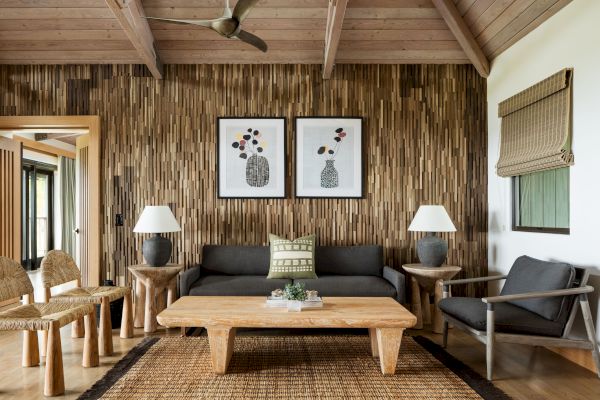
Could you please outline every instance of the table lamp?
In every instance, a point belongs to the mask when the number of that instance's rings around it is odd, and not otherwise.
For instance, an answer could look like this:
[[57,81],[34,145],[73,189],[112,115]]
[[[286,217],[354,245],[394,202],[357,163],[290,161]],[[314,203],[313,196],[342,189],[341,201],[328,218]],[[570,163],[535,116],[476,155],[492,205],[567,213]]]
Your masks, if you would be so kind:
[[437,267],[441,266],[444,262],[446,258],[448,250],[448,245],[446,241],[436,236],[434,232],[455,232],[456,229],[445,209],[443,205],[421,205],[417,211],[408,229],[409,231],[424,232],[428,234],[417,242],[417,252],[419,260],[424,266]]
[[141,214],[133,231],[137,233],[153,233],[154,237],[144,240],[142,250],[144,258],[148,264],[156,267],[166,265],[170,258],[172,253],[172,244],[170,240],[160,235],[161,233],[172,232],[179,232],[181,229],[172,212],[168,206],[146,206]]

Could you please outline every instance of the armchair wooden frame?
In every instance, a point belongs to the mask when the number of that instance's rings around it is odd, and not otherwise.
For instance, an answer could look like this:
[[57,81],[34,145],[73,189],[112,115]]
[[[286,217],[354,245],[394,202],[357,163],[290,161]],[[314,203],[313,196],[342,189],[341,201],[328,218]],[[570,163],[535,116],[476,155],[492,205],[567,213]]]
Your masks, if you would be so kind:
[[[542,346],[565,347],[591,350],[596,368],[600,378],[600,357],[592,315],[589,305],[588,294],[594,291],[593,287],[586,285],[589,278],[589,271],[583,268],[576,268],[576,274],[574,287],[566,289],[543,291],[489,297],[481,298],[482,302],[487,303],[486,326],[485,332],[478,330],[442,311],[444,320],[443,327],[443,347],[447,347],[448,323],[464,331],[486,345],[486,357],[487,379],[492,381],[494,356],[494,346],[496,342]],[[538,298],[558,297],[574,296],[578,297],[573,303],[561,337],[550,337],[535,335],[504,333],[495,332],[495,304],[509,301]],[[443,281],[443,298],[450,297],[450,286],[473,283],[494,281],[506,279],[506,275]],[[586,328],[587,340],[567,338],[572,328],[578,308],[578,303],[581,308]]]

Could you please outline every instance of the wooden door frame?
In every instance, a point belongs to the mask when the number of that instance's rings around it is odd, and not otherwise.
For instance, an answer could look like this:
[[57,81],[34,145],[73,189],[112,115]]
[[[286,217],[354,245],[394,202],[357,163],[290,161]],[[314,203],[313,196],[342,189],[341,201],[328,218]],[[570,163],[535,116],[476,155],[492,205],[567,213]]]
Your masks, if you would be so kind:
[[101,267],[101,188],[101,177],[100,146],[101,141],[100,116],[0,116],[0,129],[59,128],[80,128],[87,129],[89,133],[89,157],[88,161],[89,179],[89,210],[97,210],[89,214],[89,233],[88,264],[89,268],[88,275],[88,282],[82,283],[89,286],[99,286],[104,272]]

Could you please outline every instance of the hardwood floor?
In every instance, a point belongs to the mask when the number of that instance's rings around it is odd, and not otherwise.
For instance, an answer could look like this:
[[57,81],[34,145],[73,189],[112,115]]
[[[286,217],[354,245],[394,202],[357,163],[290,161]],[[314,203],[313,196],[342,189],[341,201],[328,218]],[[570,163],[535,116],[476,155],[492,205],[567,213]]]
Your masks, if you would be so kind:
[[[513,398],[530,400],[545,399],[567,399],[580,400],[600,399],[600,379],[593,373],[544,348],[499,343],[497,347],[494,383]],[[146,336],[141,328],[135,330],[133,339],[120,339],[118,329],[113,330],[114,356],[100,358],[100,366],[96,368],[85,368],[81,367],[84,339],[71,339],[69,325],[61,329],[66,394],[61,399],[75,399],[83,392],[104,375],[113,365]],[[44,366],[28,368],[21,368],[22,332],[0,332],[0,399],[43,399]],[[469,336],[456,329],[451,329],[449,337],[448,352],[481,374],[485,376],[485,347]],[[442,336],[427,330],[407,330],[410,335],[423,335],[440,344]],[[181,331],[173,329],[169,330],[159,327],[158,331],[151,336],[179,335]],[[259,331],[243,331],[238,334],[257,334]],[[32,276],[32,281],[36,281],[37,276]]]

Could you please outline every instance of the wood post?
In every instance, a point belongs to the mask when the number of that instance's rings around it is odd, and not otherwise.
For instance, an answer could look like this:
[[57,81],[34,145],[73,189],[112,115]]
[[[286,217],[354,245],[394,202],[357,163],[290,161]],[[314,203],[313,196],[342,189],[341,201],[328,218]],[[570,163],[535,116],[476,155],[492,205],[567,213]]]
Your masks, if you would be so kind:
[[46,357],[45,381],[44,390],[44,396],[56,396],[64,393],[64,377],[62,357],[62,353],[60,331],[60,327],[58,321],[53,321],[49,330]]
[[411,275],[411,300],[412,304],[413,312],[417,318],[417,322],[413,329],[423,329],[423,316],[421,308],[420,287],[417,280]]
[[84,337],[84,318],[78,318],[78,319],[72,322],[72,328],[71,337],[74,338],[80,338]]
[[[23,340],[22,363],[22,367],[31,367],[39,365],[40,361],[38,340],[38,336],[37,331],[23,330]],[[33,304],[33,294],[28,294],[24,296],[24,304]]]
[[155,332],[157,327],[156,314],[156,308],[155,287],[150,283],[146,288],[145,311],[144,332],[150,333]]
[[374,328],[369,328],[369,334],[370,338],[371,350],[372,357],[377,358],[379,357],[379,352],[377,338],[377,330]]
[[167,296],[167,307],[169,307],[177,298],[177,278],[175,277],[171,282],[168,287]]
[[139,328],[144,327],[144,315],[146,295],[146,290],[144,285],[141,279],[136,278],[135,293],[135,306],[134,327]]
[[100,316],[100,329],[99,340],[100,356],[108,356],[112,355],[113,351],[112,332],[112,327],[110,309],[110,303],[108,297],[103,297],[101,301]]
[[384,375],[394,375],[396,368],[402,337],[404,329],[400,328],[377,328],[376,331],[378,350],[381,370]]
[[167,302],[166,301],[166,295],[167,295],[166,291],[164,287],[160,288],[155,287],[156,301],[156,314],[157,314],[164,310],[166,307]]
[[443,299],[443,281],[440,279],[435,281],[434,298],[433,332],[438,333],[443,333],[443,326],[444,322],[443,318],[442,313],[438,306],[439,301]]
[[213,372],[218,375],[222,375],[226,373],[233,351],[235,335],[236,329],[231,327],[211,327],[207,329],[212,360]]
[[494,307],[493,303],[487,303],[486,340],[486,356],[487,378],[490,382],[492,379],[493,372],[494,354],[494,344],[495,338],[494,334],[495,328],[495,322]]
[[[44,330],[43,329],[41,333],[42,339],[41,338],[42,341],[40,351],[40,356],[44,357],[45,355],[46,357],[46,352],[48,341],[48,331]],[[49,303],[51,295],[51,290],[49,287],[45,288],[44,289],[44,297],[43,302],[45,303]]]
[[99,365],[98,333],[96,323],[96,309],[94,305],[93,311],[89,314],[85,316],[85,334],[82,367],[95,367]]
[[124,297],[123,302],[122,319],[121,323],[120,338],[133,338],[133,314],[132,295],[130,290]]
[[431,314],[430,293],[424,288],[420,288],[421,305],[422,319],[423,324],[430,324],[432,321]]

